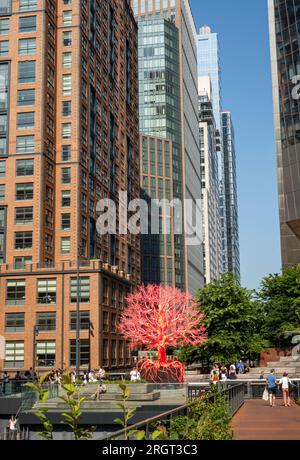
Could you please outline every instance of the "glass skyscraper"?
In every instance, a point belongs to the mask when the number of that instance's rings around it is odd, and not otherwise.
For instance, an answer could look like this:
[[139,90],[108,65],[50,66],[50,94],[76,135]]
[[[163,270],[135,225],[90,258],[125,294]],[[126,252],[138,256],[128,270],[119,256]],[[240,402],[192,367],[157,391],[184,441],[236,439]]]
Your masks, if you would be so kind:
[[[171,198],[190,199],[193,204],[195,214],[201,215],[201,192],[198,108],[196,30],[188,0],[132,0],[131,4],[138,22],[139,32],[139,93],[140,133],[144,140],[145,147],[152,142],[153,148],[143,147],[143,180],[152,182],[152,187],[146,188],[150,200],[158,196],[156,173],[166,186],[169,177],[159,176],[157,167],[159,143],[155,143],[153,137],[172,141],[172,181]],[[172,235],[171,242],[175,252],[175,267],[173,284],[194,294],[204,283],[204,274],[202,240],[202,235],[198,238],[197,245],[188,246],[186,236]],[[160,258],[165,260],[167,247],[161,237],[150,243],[160,247]],[[154,261],[153,254],[149,254],[149,241],[146,237],[147,247],[143,246],[142,255],[150,255],[151,260],[142,261],[144,268],[150,262],[151,273],[155,271],[151,265]],[[152,159],[153,174],[149,175],[144,168],[147,164],[151,169],[151,160],[147,156],[147,151]],[[151,282],[148,270],[145,276],[147,282]],[[153,139],[146,142],[145,135]],[[202,222],[197,227],[202,229]],[[160,272],[165,273],[163,266]]]
[[222,271],[227,273],[228,269],[227,248],[227,235],[226,212],[226,201],[224,185],[224,160],[222,134],[221,111],[222,103],[221,80],[221,68],[219,50],[218,34],[212,32],[210,27],[205,26],[200,29],[197,39],[198,77],[202,77],[209,76],[212,88],[212,98],[213,110],[217,131],[216,135],[217,149],[219,153],[218,158],[219,190],[220,219],[221,223],[222,241]]
[[277,158],[278,180],[282,260],[283,266],[291,266],[300,263],[300,105],[299,101],[300,63],[300,52],[299,48],[300,36],[300,0],[269,0],[269,18],[273,89]]
[[226,215],[227,237],[227,249],[228,271],[235,274],[240,281],[240,262],[239,239],[238,210],[237,187],[236,160],[234,130],[231,113],[227,111],[222,113],[223,148],[224,156],[224,184],[226,204]]

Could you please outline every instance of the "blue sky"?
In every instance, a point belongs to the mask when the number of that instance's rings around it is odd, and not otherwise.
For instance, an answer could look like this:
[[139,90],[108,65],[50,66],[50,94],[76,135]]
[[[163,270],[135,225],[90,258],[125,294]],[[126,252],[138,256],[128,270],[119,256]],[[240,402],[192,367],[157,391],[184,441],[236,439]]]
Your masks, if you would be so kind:
[[242,285],[251,288],[257,288],[262,277],[279,271],[281,266],[277,190],[275,146],[274,136],[272,90],[269,47],[267,0],[253,0],[246,2],[239,0],[190,0],[197,29],[204,24],[211,26],[212,30],[219,33],[222,69],[223,109],[231,111],[235,128],[238,180]]

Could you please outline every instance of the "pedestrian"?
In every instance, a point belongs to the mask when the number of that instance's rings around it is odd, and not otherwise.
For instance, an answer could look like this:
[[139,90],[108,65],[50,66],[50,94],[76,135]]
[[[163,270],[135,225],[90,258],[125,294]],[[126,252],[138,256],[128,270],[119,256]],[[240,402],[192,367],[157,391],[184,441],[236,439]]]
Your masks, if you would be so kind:
[[137,368],[134,368],[130,373],[130,379],[132,383],[136,383],[138,378],[138,372]]
[[227,380],[227,373],[228,375],[227,368],[224,366],[222,366],[221,369],[221,381],[224,382]]
[[70,376],[71,384],[75,385],[76,381],[76,372],[74,371],[73,370],[70,374]]
[[8,427],[9,429],[9,440],[16,440],[17,438],[17,425],[18,419],[13,415],[12,415],[9,421]]
[[105,393],[107,392],[107,388],[106,386],[100,378],[99,384],[98,384],[96,392],[92,395],[92,399],[99,401],[100,399],[100,395]]
[[217,385],[220,379],[219,374],[216,370],[213,370],[211,377],[211,382],[213,385]]
[[261,373],[259,379],[262,380],[264,379],[264,371],[261,371]]
[[237,369],[239,374],[244,374],[245,369],[244,362],[243,364],[242,360],[240,360],[237,365]]
[[106,373],[104,369],[100,367],[97,375],[100,380],[104,378]]
[[235,380],[237,379],[236,368],[233,364],[232,366],[231,364],[228,376],[229,381],[230,380]]
[[9,384],[9,376],[7,372],[5,370],[3,377],[3,394],[6,394],[7,385]]
[[282,390],[283,394],[284,404],[285,407],[289,407],[291,406],[290,391],[290,387],[292,384],[291,380],[289,379],[288,374],[289,373],[285,372],[283,373],[283,377],[281,378],[279,383],[282,385]]
[[275,407],[276,399],[277,380],[276,378],[275,371],[273,368],[270,373],[267,377],[267,381],[266,385],[268,390],[269,396],[269,401],[270,407]]

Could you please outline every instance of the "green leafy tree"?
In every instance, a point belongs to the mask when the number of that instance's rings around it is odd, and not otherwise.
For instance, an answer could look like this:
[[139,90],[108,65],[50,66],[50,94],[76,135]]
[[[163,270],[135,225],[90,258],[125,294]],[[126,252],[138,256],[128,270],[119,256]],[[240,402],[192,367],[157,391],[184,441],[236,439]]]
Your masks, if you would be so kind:
[[253,298],[253,292],[241,287],[234,274],[225,274],[219,279],[214,281],[199,291],[197,295],[199,306],[204,315],[203,323],[206,328],[208,338],[207,342],[199,346],[186,348],[182,350],[181,356],[188,364],[198,360],[209,362],[217,362],[228,364],[237,360],[244,356],[251,357],[259,353],[268,346],[267,342],[261,335],[260,331],[264,317],[263,307],[260,302]]
[[71,411],[62,413],[63,419],[61,423],[69,426],[74,434],[75,440],[88,440],[92,438],[92,432],[95,431],[95,427],[91,427],[90,429],[85,429],[78,426],[78,421],[83,412],[79,409],[86,399],[86,398],[80,396],[80,385],[75,385],[71,382],[71,378],[68,374],[62,376],[61,385],[62,383],[62,388],[65,392],[65,395],[60,396],[60,399],[64,401],[69,407]]
[[257,294],[258,299],[262,302],[264,311],[264,319],[262,327],[263,336],[268,340],[272,346],[280,347],[291,344],[290,338],[286,337],[286,332],[300,329],[300,264],[294,267],[285,268],[281,274],[270,275],[263,279],[260,290]]
[[[40,437],[46,440],[53,440],[53,425],[47,416],[48,408],[44,406],[40,406],[38,410],[34,413],[43,425],[44,431],[37,433]],[[49,397],[49,391],[45,385],[45,381],[48,379],[49,373],[46,373],[38,378],[37,383],[28,382],[24,385],[32,390],[38,395],[38,399],[40,403],[46,403]]]

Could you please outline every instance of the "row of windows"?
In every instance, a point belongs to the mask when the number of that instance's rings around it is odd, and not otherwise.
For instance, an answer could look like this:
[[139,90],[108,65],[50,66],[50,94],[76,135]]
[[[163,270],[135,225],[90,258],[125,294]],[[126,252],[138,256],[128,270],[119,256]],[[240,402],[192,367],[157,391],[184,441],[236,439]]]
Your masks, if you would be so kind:
[[[54,367],[56,359],[56,342],[51,340],[44,341],[36,341],[36,354],[35,358],[37,367]],[[17,368],[24,367],[24,358],[25,354],[24,343],[23,341],[7,341],[5,345],[5,367],[10,368]],[[122,341],[111,340],[110,354],[108,348],[109,342],[106,338],[103,342],[103,364],[107,366],[110,355],[111,365],[124,364],[124,342]],[[90,365],[90,339],[80,339],[80,365]],[[70,347],[70,355],[69,366],[76,366],[76,340],[72,339],[69,341]],[[128,345],[126,343],[126,363],[130,364],[130,350]]]
[[[45,278],[37,280],[37,289],[36,304],[56,304],[57,296],[57,282],[56,278]],[[8,280],[6,288],[6,305],[21,305],[25,304],[26,296],[26,283],[25,279],[16,279],[12,280]],[[79,284],[76,277],[70,279],[70,303],[77,303],[77,293],[78,291],[80,303],[90,303],[90,277],[79,277]],[[110,292],[110,303],[112,307],[117,307],[117,299],[118,301],[119,310],[123,308],[124,293],[123,286],[112,282]],[[108,305],[109,297],[109,282],[104,277],[103,282],[103,304]],[[128,295],[128,291],[126,289],[126,296]]]
[[[33,192],[33,183],[26,183],[22,184],[16,184],[16,200],[21,201],[32,200],[34,195]],[[61,207],[71,207],[71,190],[65,190],[61,192]],[[5,185],[0,183],[0,201],[5,201]],[[20,175],[26,175],[27,171],[24,169]],[[2,175],[1,164],[0,167],[0,177],[4,177]],[[50,205],[50,197],[47,196],[46,199]]]
[[[19,332],[24,332],[25,328],[25,313],[7,313],[5,316],[5,328],[6,332],[14,333]],[[43,312],[36,314],[36,329],[39,331],[56,331],[56,312]],[[90,321],[90,311],[80,311],[79,323],[80,325],[80,330],[89,330],[91,326]],[[71,311],[69,319],[69,327],[71,331],[76,330],[77,316],[76,311]]]
[[[37,332],[50,331],[56,331],[56,324],[57,312],[40,312],[36,314],[36,319],[35,324]],[[11,333],[25,332],[25,313],[5,313],[5,331]],[[117,333],[117,321],[118,315],[115,313],[104,311],[103,314],[103,318],[102,327],[104,332],[108,332]],[[83,331],[86,330],[91,331],[93,327],[90,321],[90,311],[79,311],[79,329]],[[72,332],[77,329],[77,311],[72,311],[69,315],[69,327]],[[110,317],[110,323],[108,322]]]
[[[37,289],[36,304],[56,304],[57,286],[57,281],[54,277],[49,279],[37,279]],[[6,305],[21,305],[25,304],[26,294],[26,284],[25,279],[20,279],[16,280],[7,280],[6,299]],[[90,277],[79,277],[79,284],[77,287],[77,277],[75,278],[70,278],[70,303],[77,303],[77,291],[78,291],[80,303],[90,303]]]

